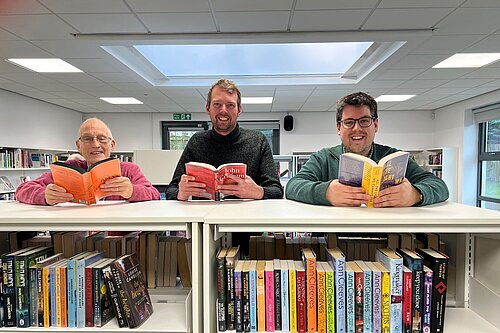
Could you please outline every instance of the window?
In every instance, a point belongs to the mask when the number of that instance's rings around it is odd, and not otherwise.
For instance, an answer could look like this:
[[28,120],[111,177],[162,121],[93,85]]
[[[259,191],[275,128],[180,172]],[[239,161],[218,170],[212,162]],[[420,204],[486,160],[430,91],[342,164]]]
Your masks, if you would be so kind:
[[500,119],[491,120],[479,124],[479,148],[478,187],[477,204],[479,207],[497,210],[500,210]]
[[274,121],[238,121],[241,128],[257,130],[263,133],[266,137],[268,141],[272,151],[273,155],[280,155],[280,128],[279,121]]
[[208,122],[206,121],[196,122],[198,121],[187,121],[183,122],[175,121],[163,121],[162,124],[162,149],[171,150],[183,150],[189,140],[196,132],[208,129]]

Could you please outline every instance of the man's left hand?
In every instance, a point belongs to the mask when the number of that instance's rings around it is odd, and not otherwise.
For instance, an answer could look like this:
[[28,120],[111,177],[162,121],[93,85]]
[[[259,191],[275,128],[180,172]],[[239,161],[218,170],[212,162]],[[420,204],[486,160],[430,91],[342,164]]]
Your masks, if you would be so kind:
[[260,186],[255,183],[252,178],[247,175],[245,179],[232,175],[225,175],[230,179],[236,183],[234,184],[226,184],[218,186],[218,191],[225,195],[233,195],[243,199],[262,199],[264,195],[264,189]]
[[414,205],[420,201],[420,192],[405,178],[402,183],[399,184],[380,191],[378,197],[374,199],[374,207],[378,208],[385,207],[409,207]]
[[133,186],[129,178],[125,177],[116,177],[107,180],[104,184],[99,187],[108,195],[115,195],[120,196],[126,199],[128,199],[132,196],[133,192]]

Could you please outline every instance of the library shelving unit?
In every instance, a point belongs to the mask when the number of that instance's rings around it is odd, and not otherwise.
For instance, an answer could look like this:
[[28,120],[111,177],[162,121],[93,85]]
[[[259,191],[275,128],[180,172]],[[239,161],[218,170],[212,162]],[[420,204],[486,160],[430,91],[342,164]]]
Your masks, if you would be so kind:
[[241,232],[291,232],[343,232],[358,233],[373,232],[396,233],[431,232],[457,235],[457,246],[450,251],[456,263],[455,281],[450,281],[448,290],[449,300],[445,318],[445,333],[500,333],[500,283],[498,279],[500,272],[500,212],[449,202],[423,207],[372,209],[357,207],[347,208],[309,205],[288,200],[258,200],[256,201],[234,201],[221,203],[206,215],[203,227],[203,289],[205,309],[204,332],[217,333],[217,286],[216,253],[226,233]]
[[295,156],[291,155],[273,155],[274,160],[279,166],[278,170],[278,174],[283,174],[283,176],[280,176],[280,180],[281,184],[285,186],[289,179],[290,180],[295,174]]
[[[215,206],[196,202],[156,201],[129,203],[122,201],[105,201],[89,206],[71,203],[54,206],[38,206],[22,204],[14,201],[2,201],[0,205],[0,231],[93,231],[97,230],[106,231],[184,231],[192,240],[192,288],[181,289],[177,288],[162,288],[150,289],[150,294],[153,302],[154,312],[151,318],[134,331],[141,332],[202,332],[203,309],[201,287],[202,276],[201,249],[201,237],[203,217]],[[124,328],[119,328],[116,320],[112,320],[102,328],[90,328],[102,332],[123,332]],[[48,332],[45,328],[29,327],[28,331]],[[2,331],[18,332],[24,329],[10,328],[3,328]],[[66,331],[68,328],[51,328],[50,331]],[[89,328],[74,330],[86,332]]]

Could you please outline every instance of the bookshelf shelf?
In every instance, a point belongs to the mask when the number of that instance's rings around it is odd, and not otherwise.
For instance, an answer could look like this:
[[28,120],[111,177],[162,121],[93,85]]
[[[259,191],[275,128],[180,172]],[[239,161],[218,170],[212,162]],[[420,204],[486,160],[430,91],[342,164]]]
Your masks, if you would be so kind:
[[20,171],[43,171],[50,170],[50,168],[48,167],[34,167],[32,168],[0,168],[0,172],[5,171],[15,171],[13,172]]

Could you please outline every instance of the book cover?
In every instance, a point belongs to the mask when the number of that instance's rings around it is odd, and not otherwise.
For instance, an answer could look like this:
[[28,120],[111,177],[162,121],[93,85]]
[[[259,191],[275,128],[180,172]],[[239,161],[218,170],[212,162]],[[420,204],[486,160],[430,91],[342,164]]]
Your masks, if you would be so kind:
[[354,300],[355,304],[355,310],[354,314],[355,318],[355,333],[364,333],[364,320],[365,322],[364,313],[364,299],[365,295],[364,286],[364,272],[355,261],[349,262],[349,263],[354,272],[355,286],[355,296]]
[[297,288],[296,271],[295,260],[287,260],[289,269],[289,300],[290,316],[289,314],[290,320],[290,332],[297,332]]
[[327,329],[326,314],[326,272],[323,266],[322,262],[317,262],[316,268],[317,286],[317,333],[326,333]]
[[258,260],[256,265],[257,279],[257,331],[266,331],[266,308],[265,285],[265,270],[266,262],[262,260]]
[[281,300],[282,302],[281,278],[281,260],[277,259],[273,259],[274,279],[274,307],[275,331],[281,331],[282,320],[282,316],[281,311],[282,307]]
[[338,333],[346,333],[346,264],[346,259],[344,254],[338,247],[333,249],[327,249],[327,259],[334,271],[335,277],[335,300],[336,328]]
[[412,331],[412,272],[408,267],[404,266],[403,269],[403,333],[411,333]]
[[115,259],[107,258],[107,259],[94,266],[92,270],[93,282],[93,301],[94,305],[93,316],[93,326],[97,327],[101,327],[111,320],[115,315],[113,308],[113,305],[110,294],[108,290],[106,282],[104,278],[103,271],[104,267],[108,266]]
[[390,289],[390,285],[391,279],[389,270],[379,262],[375,262],[374,265],[380,270],[381,274],[381,282],[382,286],[381,293],[381,327],[382,333],[390,333],[390,313],[391,309],[390,308],[391,304]]
[[372,197],[366,206],[373,207],[373,199],[377,197],[380,190],[399,184],[403,181],[405,174],[409,156],[409,152],[398,151],[384,157],[377,163],[367,157],[353,153],[345,153],[340,156],[339,169],[339,174],[338,178],[340,183],[352,186],[363,187],[367,194]]
[[423,299],[422,306],[423,304],[422,313],[422,332],[427,333],[431,332],[431,320],[432,312],[431,314],[432,302],[432,297],[433,289],[432,291],[433,271],[428,267],[423,265],[423,275],[424,273],[423,282]]
[[356,292],[355,285],[356,287],[355,278],[355,274],[353,266],[352,267],[353,262],[346,262],[345,271],[346,286],[346,290],[345,294],[346,294],[345,302],[346,310],[346,333],[355,333],[356,329],[355,320],[355,314],[356,310],[355,301]]
[[364,281],[363,290],[363,333],[372,333],[373,331],[372,322],[373,324],[373,301],[372,297],[373,293],[372,288],[373,285],[372,272],[370,268],[365,262],[357,260],[356,263],[363,272]]
[[280,277],[281,285],[281,317],[282,321],[281,328],[283,332],[290,332],[289,305],[289,279],[288,260],[280,260],[281,272],[281,279]]
[[378,249],[376,255],[376,259],[390,271],[391,282],[390,280],[390,295],[391,303],[390,307],[391,311],[390,316],[390,333],[402,333],[402,308],[403,286],[403,259],[396,252],[391,249],[385,248],[387,249]]
[[52,263],[42,268],[42,278],[43,300],[43,314],[42,318],[40,318],[44,320],[39,322],[39,326],[42,326],[46,328],[50,327],[51,322],[50,313],[50,297],[51,299],[50,292],[50,267],[56,263]]
[[307,330],[307,318],[306,281],[306,273],[303,261],[295,261],[296,273],[296,278],[297,308],[297,333],[305,333]]
[[226,331],[226,313],[227,309],[226,302],[226,271],[225,256],[227,252],[228,248],[220,248],[216,257],[217,259],[217,290],[218,296],[217,300],[218,312],[218,328],[220,332]]
[[135,254],[126,254],[117,259],[110,264],[112,276],[110,277],[115,281],[118,293],[118,297],[121,302],[126,320],[129,328],[136,328],[146,321],[150,317],[153,312],[153,307],[146,285],[146,283]]
[[381,320],[382,298],[382,278],[380,269],[372,262],[364,262],[372,272],[372,333],[381,333]]
[[307,315],[307,324],[309,333],[313,333],[317,332],[317,306],[316,302],[317,294],[316,271],[316,256],[313,250],[309,248],[302,248],[302,258],[306,272],[306,291],[307,299],[306,297]]
[[226,262],[226,299],[227,309],[226,324],[228,330],[235,330],[235,304],[234,297],[235,299],[234,282],[234,268],[238,261],[240,252],[239,251],[239,245],[228,248],[225,258]]
[[332,333],[336,332],[335,325],[335,274],[331,265],[327,262],[323,262],[322,264],[325,271],[325,290],[326,312],[326,325],[327,333]]
[[86,309],[86,299],[85,295],[87,291],[91,294],[90,291],[91,289],[86,290],[85,277],[85,267],[94,263],[98,261],[104,257],[104,252],[90,252],[88,255],[81,259],[77,259],[76,264],[76,317],[77,327],[81,328],[85,327]]
[[417,253],[423,257],[423,263],[432,270],[433,274],[432,287],[431,328],[431,332],[442,333],[444,328],[444,320],[446,304],[448,265],[448,256],[434,249],[417,249]]
[[55,184],[64,188],[73,195],[75,202],[89,205],[94,203],[107,195],[99,187],[109,179],[121,176],[120,161],[115,158],[108,158],[94,164],[86,170],[63,162],[54,162],[50,167]]
[[265,262],[265,299],[266,315],[265,319],[266,323],[266,332],[275,332],[275,315],[274,308],[275,296],[274,289],[275,285],[274,280],[274,276],[273,261],[269,260]]
[[103,261],[107,261],[107,258],[102,258],[98,260],[85,266],[84,271],[84,288],[85,294],[84,292],[85,300],[85,327],[94,327],[94,300],[95,296],[94,289],[94,283],[93,268],[98,265],[102,263]]
[[60,267],[59,266],[60,282],[60,287],[59,285],[60,290],[61,312],[61,327],[67,327],[67,259],[65,263],[65,264]]
[[55,306],[56,310],[55,319],[55,327],[66,327],[63,324],[63,306],[65,305],[65,301],[62,299],[66,297],[65,296],[66,288],[62,286],[63,282],[66,280],[64,276],[66,272],[67,263],[67,259],[63,259],[54,267],[55,275]]
[[197,162],[188,162],[185,166],[187,175],[195,177],[195,182],[205,183],[206,198],[213,200],[218,200],[222,199],[219,192],[216,190],[218,185],[223,184],[234,184],[233,180],[227,177],[228,173],[244,179],[246,176],[246,164],[242,163],[230,163],[221,165],[216,168],[210,164]]
[[234,269],[234,308],[235,324],[235,328],[236,332],[243,332],[243,301],[242,294],[243,292],[242,273],[244,262],[240,260],[237,263]]
[[102,269],[103,275],[112,303],[112,305],[119,327],[127,327],[128,323],[125,317],[123,306],[118,294],[118,291],[115,279],[113,277],[113,273],[111,267],[111,263]]
[[250,332],[257,332],[257,273],[256,269],[257,262],[251,259],[249,269],[249,287],[250,309]]
[[397,252],[402,256],[403,260],[403,264],[407,267],[412,270],[412,330],[411,328],[412,333],[420,333],[422,328],[423,284],[423,262],[421,257],[415,252],[409,249],[398,249]]
[[242,307],[243,315],[242,313],[243,331],[246,332],[250,332],[250,274],[250,266],[251,262],[249,260],[245,260],[243,265],[242,272]]

